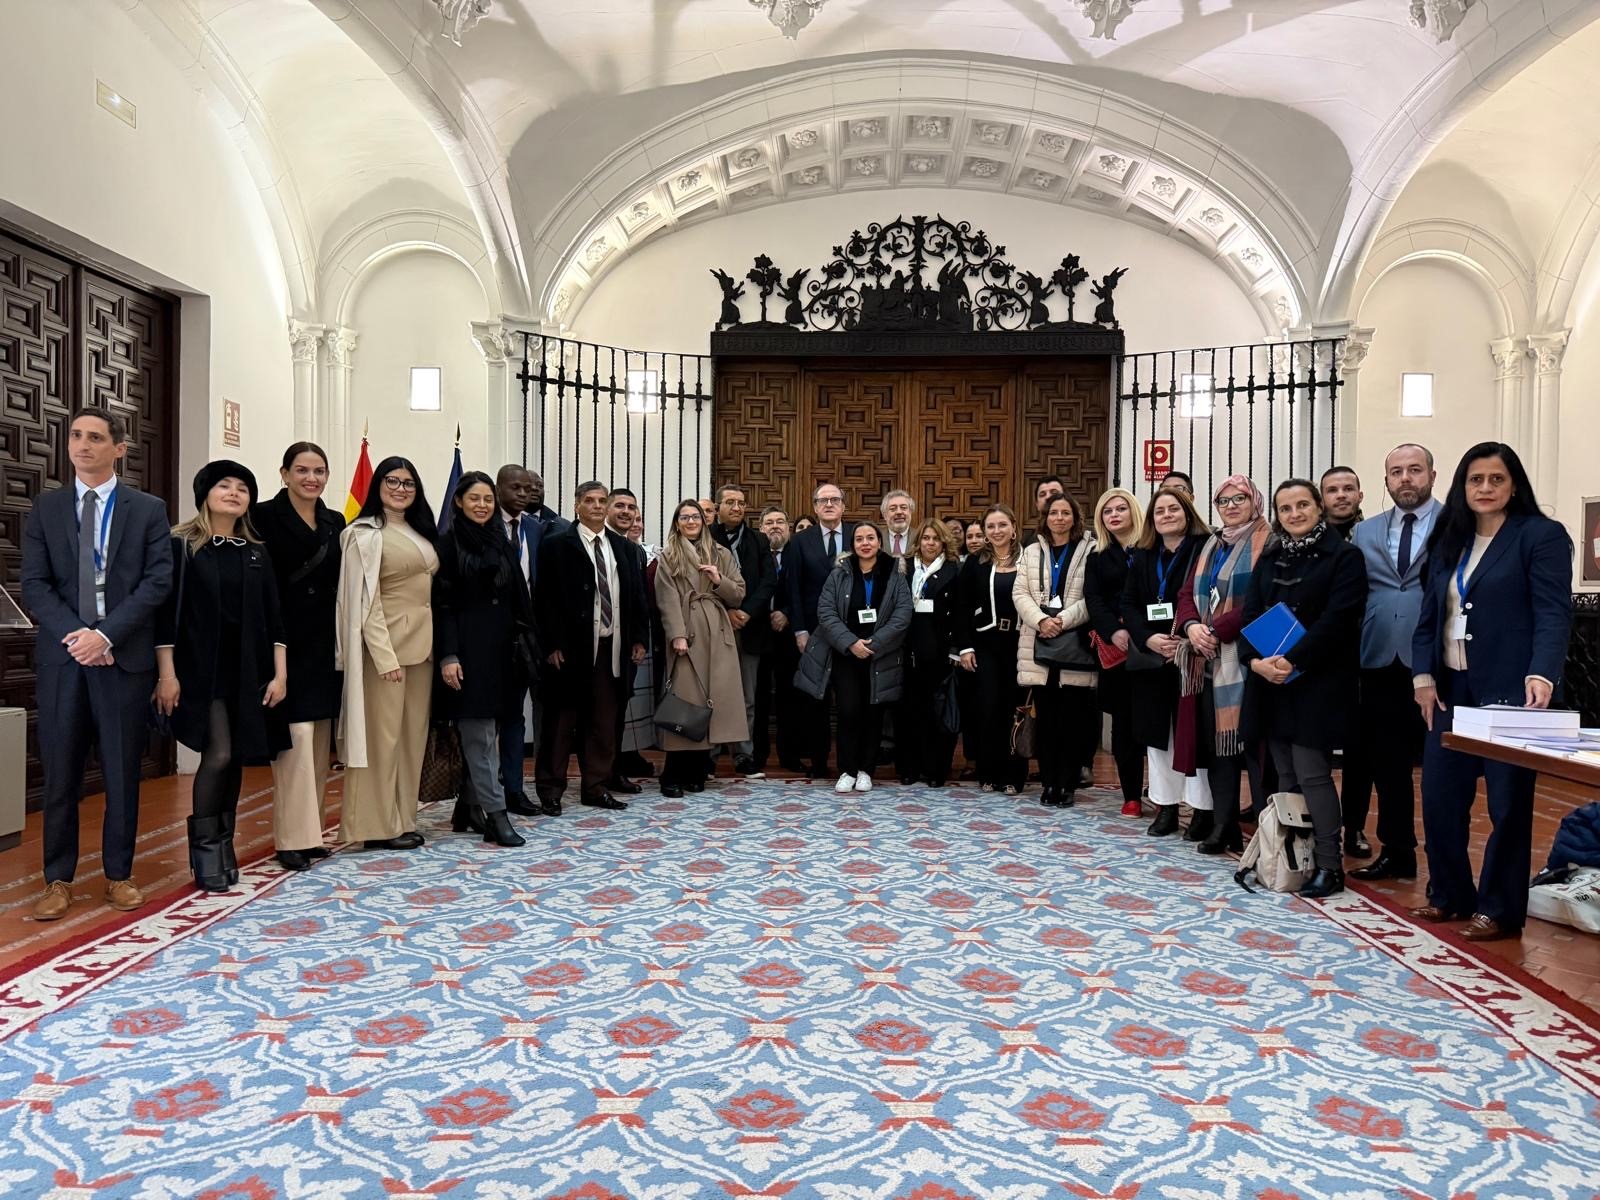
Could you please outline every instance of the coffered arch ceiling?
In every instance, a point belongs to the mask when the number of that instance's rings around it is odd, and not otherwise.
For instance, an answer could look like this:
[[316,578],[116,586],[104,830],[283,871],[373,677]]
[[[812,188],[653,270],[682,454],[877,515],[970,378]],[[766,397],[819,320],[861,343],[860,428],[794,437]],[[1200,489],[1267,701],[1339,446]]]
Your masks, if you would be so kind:
[[[431,208],[475,223],[507,310],[533,316],[586,233],[613,217],[622,194],[648,194],[685,161],[745,139],[784,163],[792,113],[732,112],[729,100],[808,78],[815,94],[805,107],[849,145],[850,120],[893,120],[944,113],[963,134],[999,119],[1020,139],[985,177],[952,148],[947,179],[1025,191],[1030,184],[1048,121],[1074,144],[1061,161],[1064,202],[1086,204],[1099,148],[1137,168],[1114,201],[1133,220],[1162,219],[1144,200],[1155,174],[1258,217],[1255,229],[1305,320],[1342,318],[1364,250],[1404,181],[1458,115],[1552,45],[1592,21],[1600,0],[1424,0],[1423,12],[1465,7],[1447,40],[1409,23],[1410,0],[1137,0],[1111,39],[1095,37],[1076,0],[828,0],[796,39],[785,38],[749,0],[492,0],[487,17],[453,46],[432,0],[117,0],[125,9],[179,10],[200,36],[178,41],[181,65],[215,71],[247,157],[254,156],[287,266],[314,280],[322,252],[372,222]],[[909,141],[886,145],[885,178],[904,179]],[[888,105],[873,64],[919,106]],[[918,84],[911,63],[941,63],[942,78]],[[643,162],[620,161],[619,149],[650,144]],[[771,173],[774,203],[791,198],[783,178]],[[1205,240],[1184,213],[1172,230]]]

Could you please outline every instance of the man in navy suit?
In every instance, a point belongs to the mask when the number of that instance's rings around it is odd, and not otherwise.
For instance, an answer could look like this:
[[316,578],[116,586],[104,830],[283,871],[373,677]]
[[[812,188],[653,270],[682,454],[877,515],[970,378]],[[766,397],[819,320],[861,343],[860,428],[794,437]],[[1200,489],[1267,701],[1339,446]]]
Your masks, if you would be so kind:
[[22,598],[37,624],[36,657],[39,740],[44,776],[43,872],[46,889],[33,908],[35,920],[56,920],[68,911],[79,852],[79,809],[87,749],[97,744],[106,793],[102,848],[106,903],[123,912],[138,908],[145,899],[131,877],[136,837],[141,766],[156,675],[155,616],[172,587],[173,568],[165,503],[119,480],[114,469],[127,450],[123,419],[103,409],[84,409],[70,423],[68,452],[75,472],[74,483],[37,497],[25,529],[21,577]]
[[1394,507],[1356,524],[1350,540],[1365,556],[1369,589],[1362,629],[1359,741],[1351,756],[1359,760],[1359,769],[1345,773],[1345,816],[1347,849],[1353,832],[1364,828],[1368,802],[1367,779],[1377,790],[1379,854],[1372,863],[1352,873],[1363,880],[1416,878],[1415,794],[1414,768],[1421,757],[1425,728],[1414,699],[1412,680],[1412,641],[1423,602],[1422,576],[1427,542],[1441,505],[1432,495],[1436,474],[1431,451],[1417,444],[1404,444],[1393,449],[1385,460],[1385,486]]
[[[810,637],[816,628],[818,603],[824,583],[840,555],[851,552],[854,523],[845,521],[843,491],[833,483],[821,483],[812,492],[816,523],[789,541],[787,555],[787,596],[782,610],[793,633],[798,652],[803,655]],[[828,761],[830,750],[830,706],[826,697],[818,701],[802,697],[807,706],[805,740],[811,746],[810,778],[819,779],[829,778]]]
[[800,758],[804,717],[801,702],[807,698],[793,687],[793,679],[798,666],[798,654],[783,607],[788,593],[788,548],[791,534],[785,510],[771,505],[761,512],[760,529],[768,548],[773,591],[772,607],[766,619],[772,633],[762,660],[757,685],[758,699],[752,733],[752,758],[763,771],[768,758],[770,726],[775,722],[779,766],[798,774],[806,773]]

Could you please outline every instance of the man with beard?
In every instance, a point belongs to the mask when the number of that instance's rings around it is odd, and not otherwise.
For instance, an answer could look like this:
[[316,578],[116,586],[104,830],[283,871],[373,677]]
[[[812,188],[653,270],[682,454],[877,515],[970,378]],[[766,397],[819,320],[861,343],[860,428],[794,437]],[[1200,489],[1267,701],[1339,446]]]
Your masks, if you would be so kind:
[[1346,466],[1333,466],[1322,474],[1320,484],[1324,502],[1324,515],[1327,525],[1347,541],[1351,540],[1355,528],[1364,518],[1359,505],[1364,497],[1359,479],[1354,470]]
[[[1416,878],[1414,767],[1422,751],[1425,727],[1413,695],[1411,640],[1419,618],[1423,591],[1421,575],[1426,545],[1441,505],[1431,496],[1436,477],[1432,453],[1418,444],[1403,444],[1392,450],[1385,460],[1385,487],[1395,507],[1359,523],[1351,541],[1365,556],[1370,589],[1362,628],[1358,756],[1377,791],[1379,854],[1371,864],[1353,873],[1358,879]],[[1354,788],[1348,765],[1342,796],[1347,846],[1365,824],[1369,795],[1358,765]]]
[[731,552],[746,583],[746,596],[738,608],[728,610],[739,653],[742,686],[745,700],[747,724],[753,732],[749,740],[730,746],[735,773],[748,780],[764,778],[764,772],[753,757],[757,687],[761,662],[773,637],[770,621],[775,583],[767,537],[746,525],[746,498],[743,488],[730,484],[718,487],[715,498],[718,519],[710,528],[713,539]]
[[[634,689],[634,676],[627,672],[621,702],[616,713],[616,744],[618,748],[615,771],[605,784],[612,793],[637,794],[643,789],[628,776],[648,777],[654,773],[651,764],[636,750],[625,751],[621,749],[628,708]],[[640,512],[636,496],[628,487],[619,487],[612,490],[607,497],[606,527],[626,542],[629,551],[635,557],[640,578],[644,576],[647,558],[641,544],[632,540],[631,535],[640,518]]]
[[880,510],[886,529],[884,549],[895,558],[903,561],[907,555],[915,553],[911,543],[911,526],[917,504],[909,493],[899,488],[886,493],[881,502]]
[[[800,755],[803,742],[803,696],[795,691],[793,681],[798,664],[798,651],[792,636],[784,636],[790,627],[788,618],[775,602],[767,618],[773,634],[762,657],[757,679],[757,700],[752,733],[752,757],[758,768],[765,770],[769,746],[769,730],[775,716],[778,763],[783,769],[802,775],[807,771]],[[759,528],[767,543],[775,600],[786,595],[790,528],[785,511],[771,505],[761,512]]]

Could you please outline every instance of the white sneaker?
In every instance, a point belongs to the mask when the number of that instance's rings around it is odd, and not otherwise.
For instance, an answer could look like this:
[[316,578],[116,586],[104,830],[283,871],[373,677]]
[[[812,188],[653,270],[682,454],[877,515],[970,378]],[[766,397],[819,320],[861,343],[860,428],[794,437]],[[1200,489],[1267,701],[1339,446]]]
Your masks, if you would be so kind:
[[873,786],[873,782],[870,776],[864,772],[860,772],[855,777],[854,785],[857,792],[868,792],[872,790]]
[[847,773],[841,775],[836,783],[835,788],[836,793],[847,793],[852,792],[855,788],[857,778]]

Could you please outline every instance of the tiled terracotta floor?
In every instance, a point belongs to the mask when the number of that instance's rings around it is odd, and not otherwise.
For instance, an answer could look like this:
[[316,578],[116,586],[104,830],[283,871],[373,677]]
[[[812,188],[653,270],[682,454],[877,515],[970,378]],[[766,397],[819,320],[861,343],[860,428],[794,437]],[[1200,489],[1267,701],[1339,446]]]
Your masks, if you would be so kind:
[[[98,847],[100,799],[96,797],[84,803],[82,838],[86,852],[74,888],[76,900],[67,917],[54,923],[35,923],[28,912],[42,884],[39,868],[40,816],[31,813],[21,846],[0,854],[0,969],[40,954],[92,930],[125,919],[102,904]],[[1491,961],[1500,960],[1518,966],[1555,989],[1595,1010],[1600,1022],[1600,938],[1534,920],[1519,939],[1484,944],[1474,948]],[[135,877],[152,899],[189,883],[184,823],[189,803],[189,779],[177,777],[150,782],[144,788]],[[263,768],[246,771],[238,829],[237,852],[242,862],[271,852],[271,773]],[[1536,800],[1534,867],[1541,867],[1559,820],[1568,812],[1591,799],[1573,786],[1542,780]],[[1420,882],[1370,885],[1370,890],[1402,907],[1424,902],[1424,884]],[[1481,803],[1474,814],[1474,858],[1480,856],[1488,822]],[[1096,764],[1099,784],[1115,788],[1114,766],[1104,754]],[[337,778],[330,787],[332,816],[336,812],[340,785]],[[1362,865],[1357,859],[1348,861],[1349,869]]]

